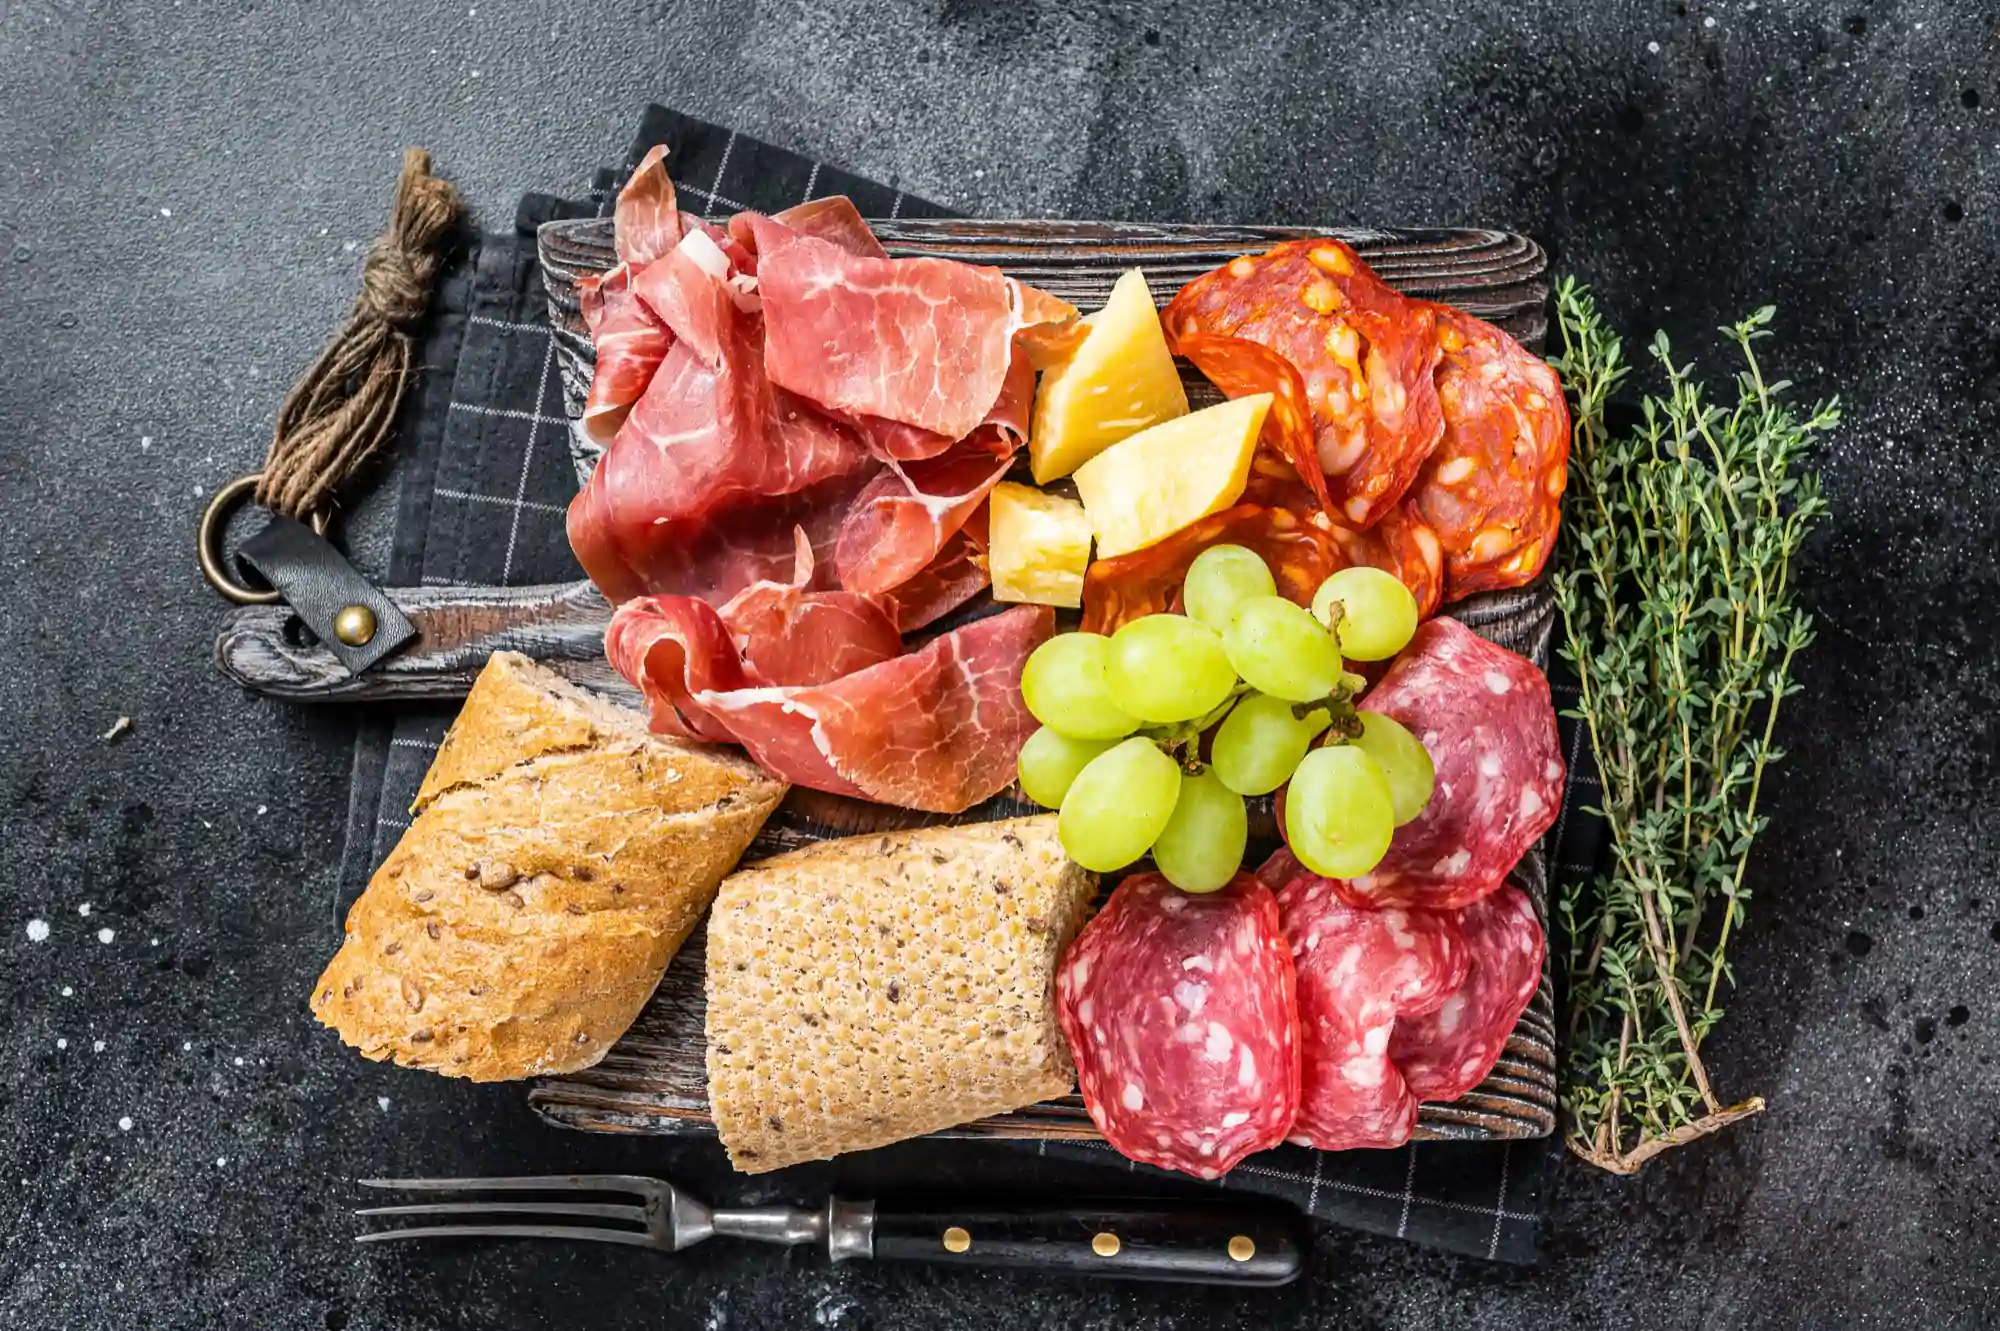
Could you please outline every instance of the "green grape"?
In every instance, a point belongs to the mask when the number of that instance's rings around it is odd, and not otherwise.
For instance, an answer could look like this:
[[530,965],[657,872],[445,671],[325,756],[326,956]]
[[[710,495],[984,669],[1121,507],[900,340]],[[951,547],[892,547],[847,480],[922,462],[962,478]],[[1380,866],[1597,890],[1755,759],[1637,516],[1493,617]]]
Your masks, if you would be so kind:
[[1139,726],[1139,720],[1115,704],[1104,675],[1111,642],[1101,635],[1077,632],[1054,636],[1031,653],[1023,670],[1021,687],[1025,703],[1033,715],[1046,726],[1078,739],[1115,739],[1129,734]]
[[1205,550],[1191,564],[1184,580],[1183,597],[1186,614],[1220,633],[1225,632],[1238,606],[1251,598],[1276,594],[1275,580],[1264,560],[1246,547],[1224,543]]
[[1161,834],[1174,810],[1181,781],[1180,767],[1151,740],[1136,735],[1113,746],[1087,764],[1071,784],[1062,801],[1058,827],[1060,839],[1070,859],[1096,873],[1120,869],[1143,856]]
[[1065,795],[1077,776],[1088,763],[1110,748],[1115,741],[1076,739],[1044,726],[1035,732],[1022,747],[1018,760],[1018,771],[1021,787],[1030,799],[1047,808],[1059,808]]
[[1285,794],[1286,840],[1296,857],[1317,875],[1348,880],[1367,872],[1378,863],[1389,846],[1395,826],[1393,797],[1387,779],[1372,757],[1351,744],[1318,748],[1307,755],[1295,772]]
[[1393,658],[1410,640],[1419,622],[1415,598],[1403,583],[1385,570],[1357,565],[1334,573],[1320,586],[1313,599],[1312,613],[1323,625],[1331,623],[1333,605],[1337,600],[1343,609],[1336,631],[1340,651],[1347,657],[1368,662]]
[[1362,734],[1350,743],[1374,759],[1386,778],[1392,795],[1396,825],[1402,826],[1420,815],[1432,797],[1435,780],[1434,763],[1423,743],[1414,733],[1392,718],[1376,712],[1361,710],[1357,713],[1363,727]]
[[1242,603],[1223,640],[1229,662],[1244,681],[1262,693],[1295,701],[1311,701],[1327,697],[1343,675],[1340,655],[1330,634],[1304,609],[1278,596],[1263,596]]
[[1313,710],[1303,721],[1295,715],[1291,701],[1252,693],[1239,701],[1215,734],[1211,754],[1213,769],[1223,785],[1241,795],[1266,795],[1285,782],[1305,755],[1312,739],[1331,722],[1325,709]]
[[1172,723],[1202,716],[1226,701],[1237,680],[1218,634],[1204,625],[1179,615],[1154,613],[1122,626],[1111,638],[1104,677],[1117,706],[1148,723]]
[[1202,893],[1218,890],[1241,869],[1247,838],[1247,816],[1242,796],[1224,786],[1212,767],[1196,776],[1183,777],[1171,817],[1152,847],[1155,863],[1167,880],[1184,891]]

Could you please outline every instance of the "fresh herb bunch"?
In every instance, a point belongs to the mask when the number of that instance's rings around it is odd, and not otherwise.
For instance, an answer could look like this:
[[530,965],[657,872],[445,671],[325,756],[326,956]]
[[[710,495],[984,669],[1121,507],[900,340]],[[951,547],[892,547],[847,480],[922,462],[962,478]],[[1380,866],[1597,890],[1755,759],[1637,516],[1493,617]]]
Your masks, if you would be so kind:
[[1567,1144],[1579,1157],[1608,1170],[1629,1174],[1661,1152],[1761,1111],[1761,1097],[1726,1106],[1712,1089],[1699,1051],[1722,1015],[1717,993],[1734,979],[1726,953],[1751,897],[1744,870],[1755,838],[1769,820],[1757,812],[1765,770],[1783,756],[1772,742],[1781,701],[1795,691],[1793,660],[1813,640],[1811,617],[1795,606],[1792,561],[1825,508],[1816,476],[1801,469],[1815,438],[1839,422],[1837,403],[1826,401],[1801,420],[1784,401],[1787,382],[1767,382],[1754,352],[1775,312],[1765,306],[1724,332],[1743,354],[1733,409],[1713,404],[1657,333],[1650,350],[1666,373],[1667,393],[1643,398],[1637,430],[1616,434],[1607,424],[1605,407],[1630,371],[1586,288],[1566,279],[1557,294],[1563,353],[1556,362],[1574,405],[1570,492],[1554,584],[1566,627],[1562,654],[1575,670],[1582,695],[1577,711],[1596,756],[1612,850],[1611,869],[1593,882],[1572,884],[1557,904],[1568,929],[1568,1021],[1563,1100]]

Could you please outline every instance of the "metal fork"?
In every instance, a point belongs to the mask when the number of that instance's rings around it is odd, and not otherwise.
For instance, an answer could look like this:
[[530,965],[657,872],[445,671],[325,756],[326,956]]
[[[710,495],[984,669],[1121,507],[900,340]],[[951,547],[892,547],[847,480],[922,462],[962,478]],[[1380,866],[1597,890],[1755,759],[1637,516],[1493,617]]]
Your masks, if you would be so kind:
[[856,1201],[831,1196],[821,1207],[712,1207],[665,1180],[630,1174],[358,1180],[363,1187],[423,1194],[531,1193],[533,1199],[492,1197],[363,1208],[356,1215],[375,1218],[460,1217],[456,1222],[381,1229],[356,1235],[362,1243],[434,1238],[548,1238],[605,1242],[675,1253],[716,1235],[784,1245],[823,1245],[832,1262],[868,1258],[1076,1273],[1120,1278],[1242,1285],[1278,1285],[1294,1279],[1302,1267],[1306,1236],[1302,1218],[1289,1207],[1259,1202],[1214,1203],[1139,1199],[1088,1201],[1051,1206],[1002,1201],[944,1206]]

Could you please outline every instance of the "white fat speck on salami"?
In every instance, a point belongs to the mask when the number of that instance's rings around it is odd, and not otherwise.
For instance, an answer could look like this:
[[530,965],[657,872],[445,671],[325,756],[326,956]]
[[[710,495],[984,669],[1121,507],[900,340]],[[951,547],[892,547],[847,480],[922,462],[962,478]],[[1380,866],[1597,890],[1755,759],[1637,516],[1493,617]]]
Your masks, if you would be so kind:
[[1218,1178],[1250,1153],[1278,1145],[1292,1129],[1301,1086],[1294,970],[1270,889],[1245,873],[1211,895],[1185,895],[1154,873],[1126,878],[1066,954],[1057,976],[1057,1012],[1077,1067],[1080,1090],[1092,1119],[1109,1143],[1130,1159],[1208,1179]]
[[1390,1052],[1400,1020],[1436,1011],[1465,984],[1469,957],[1452,912],[1359,909],[1318,888],[1323,883],[1282,850],[1258,873],[1262,880],[1284,879],[1276,894],[1285,936],[1294,942],[1316,934],[1321,945],[1295,957],[1300,1024],[1301,1097],[1292,1140],[1327,1150],[1396,1146],[1407,1140],[1415,1124],[1417,1101]]
[[1464,980],[1432,1013],[1402,1017],[1397,1021],[1387,1053],[1418,1100],[1453,1100],[1478,1085],[1491,1071],[1540,981],[1546,940],[1528,896],[1511,885],[1455,912],[1468,963]]
[[1427,622],[1359,705],[1397,720],[1422,738],[1437,770],[1432,801],[1418,817],[1397,830],[1385,856],[1369,874],[1333,883],[1334,892],[1359,907],[1402,906],[1444,910],[1464,906],[1492,892],[1559,814],[1564,771],[1551,696],[1546,679],[1531,662],[1480,637],[1454,619],[1440,617]]

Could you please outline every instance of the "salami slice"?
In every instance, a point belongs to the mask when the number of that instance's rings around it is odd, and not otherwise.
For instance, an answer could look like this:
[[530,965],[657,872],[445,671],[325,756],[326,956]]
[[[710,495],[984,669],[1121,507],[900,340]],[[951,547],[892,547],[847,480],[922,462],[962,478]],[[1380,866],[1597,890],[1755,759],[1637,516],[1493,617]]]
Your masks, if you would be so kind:
[[1404,503],[1435,530],[1445,552],[1445,599],[1456,600],[1475,592],[1521,586],[1540,572],[1556,539],[1570,443],[1570,422],[1561,386],[1553,369],[1498,328],[1449,307],[1435,306],[1441,353],[1435,382],[1443,413],[1443,437],[1412,485]]
[[1284,243],[1261,255],[1240,257],[1186,285],[1163,312],[1163,326],[1176,346],[1197,335],[1224,335],[1262,343],[1292,363],[1301,374],[1315,422],[1316,450],[1337,519],[1360,530],[1374,525],[1401,497],[1442,434],[1443,422],[1433,375],[1438,357],[1433,306],[1404,297],[1381,281],[1347,245],[1328,237]]
[[1422,740],[1435,765],[1436,781],[1431,802],[1417,818],[1397,829],[1388,851],[1371,873],[1333,884],[1343,899],[1360,907],[1409,906],[1444,909],[1466,905],[1492,892],[1558,816],[1565,773],[1547,679],[1530,661],[1481,638],[1456,620],[1442,616],[1420,626],[1408,647],[1358,705],[1401,722]]
[[1188,568],[1202,551],[1223,542],[1243,545],[1258,553],[1272,570],[1279,594],[1306,606],[1324,579],[1350,563],[1320,514],[1271,505],[1241,504],[1206,517],[1147,549],[1091,563],[1085,575],[1082,626],[1086,631],[1108,634],[1128,621],[1175,607]]
[[1277,893],[1284,932],[1291,949],[1297,977],[1302,1075],[1300,1105],[1291,1140],[1326,1150],[1396,1146],[1408,1139],[1416,1121],[1417,1098],[1391,1059],[1391,1040],[1400,1018],[1435,1011],[1466,983],[1467,952],[1453,918],[1441,912],[1357,909],[1340,899],[1330,882],[1304,871],[1294,874]]
[[[1519,888],[1510,885],[1457,911],[1456,925],[1468,963],[1464,979],[1434,1010],[1422,1015],[1403,1014],[1396,1023],[1388,1054],[1417,1100],[1449,1101],[1479,1085],[1493,1068],[1541,979],[1546,940],[1529,898]],[[1306,977],[1301,967],[1300,980],[1302,1003]]]
[[1279,1144],[1291,1130],[1299,1099],[1298,1015],[1292,966],[1272,894],[1252,876],[1242,873],[1215,894],[1184,894],[1156,873],[1128,876],[1067,952],[1057,976],[1057,1012],[1076,1065],[1084,1103],[1107,1141],[1130,1159],[1208,1179],[1219,1177],[1246,1155]]

